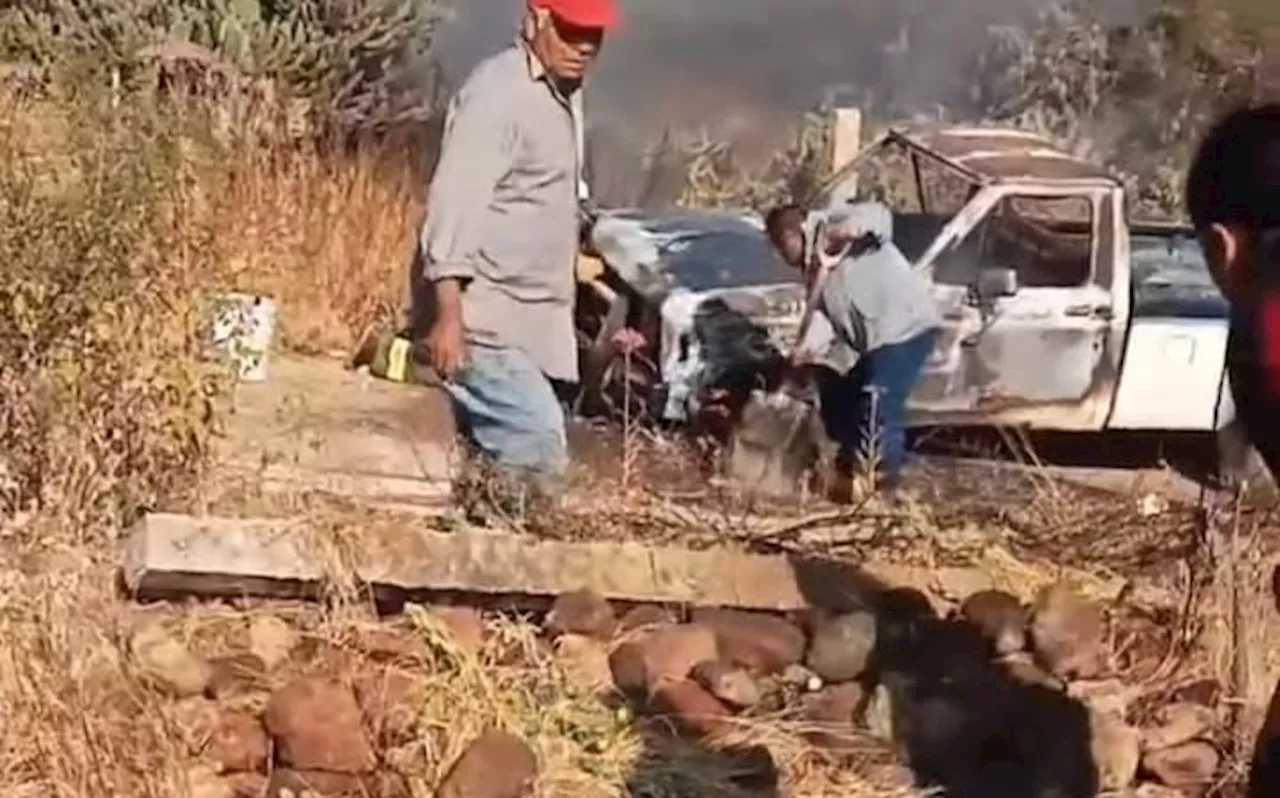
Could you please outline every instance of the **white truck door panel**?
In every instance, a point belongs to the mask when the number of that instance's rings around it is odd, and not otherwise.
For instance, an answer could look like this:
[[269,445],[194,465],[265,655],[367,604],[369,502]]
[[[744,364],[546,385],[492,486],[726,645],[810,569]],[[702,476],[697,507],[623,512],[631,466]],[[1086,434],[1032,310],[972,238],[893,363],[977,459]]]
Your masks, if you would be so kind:
[[[1070,285],[1049,285],[1059,277],[1028,268],[1017,252],[987,245],[980,225],[957,237],[958,246],[942,248],[935,262],[929,264],[944,325],[940,339],[908,403],[912,424],[1028,424],[1036,428],[1067,429],[1100,429],[1111,406],[1127,309],[1126,294],[1112,290],[1117,280],[1115,252],[1123,246],[1116,237],[1113,197],[1104,190],[1092,196],[1078,193],[1049,199],[1074,199],[1092,206],[1094,223],[1073,240],[1082,253],[1072,276],[1058,280]],[[999,296],[979,305],[972,290],[978,270],[992,267],[1012,268],[1030,280],[1011,295]],[[972,200],[978,206],[986,198],[988,213],[1005,199],[1022,199],[1015,187],[993,187]]]
[[1111,379],[1111,293],[1094,285],[1077,288],[1027,288],[995,302],[992,315],[984,320],[978,308],[965,304],[965,290],[947,286],[935,286],[945,325],[935,350],[909,402],[909,407],[922,423],[993,423],[1015,417],[1038,426],[1040,418],[1056,427],[1095,427],[1097,410],[1091,406],[1078,413],[1074,410],[1089,403],[1099,383]]
[[1132,321],[1113,411],[1106,427],[1113,429],[1203,431],[1213,430],[1218,416],[1228,329],[1224,319],[1140,319]]

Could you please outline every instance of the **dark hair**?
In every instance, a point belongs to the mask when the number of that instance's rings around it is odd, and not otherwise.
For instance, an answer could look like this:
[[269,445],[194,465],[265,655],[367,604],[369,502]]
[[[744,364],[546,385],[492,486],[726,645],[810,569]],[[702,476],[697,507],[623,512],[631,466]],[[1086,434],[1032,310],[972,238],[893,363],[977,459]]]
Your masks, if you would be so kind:
[[772,208],[765,216],[765,226],[768,237],[775,243],[780,242],[784,233],[791,230],[799,230],[803,228],[805,217],[805,212],[798,204],[789,203]]
[[1188,174],[1185,199],[1187,210],[1195,227],[1201,231],[1215,223],[1235,224],[1256,232],[1280,226],[1280,104],[1269,104],[1235,111],[1220,119],[1200,143]]

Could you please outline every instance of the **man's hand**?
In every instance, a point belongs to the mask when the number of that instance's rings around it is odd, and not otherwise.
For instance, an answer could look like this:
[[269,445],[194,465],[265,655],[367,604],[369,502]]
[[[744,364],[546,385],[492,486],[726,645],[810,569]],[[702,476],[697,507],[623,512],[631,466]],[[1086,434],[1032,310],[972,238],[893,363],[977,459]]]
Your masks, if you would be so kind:
[[452,379],[466,363],[466,347],[461,308],[461,289],[457,280],[439,280],[436,284],[438,315],[425,341],[425,345],[428,362],[445,379]]

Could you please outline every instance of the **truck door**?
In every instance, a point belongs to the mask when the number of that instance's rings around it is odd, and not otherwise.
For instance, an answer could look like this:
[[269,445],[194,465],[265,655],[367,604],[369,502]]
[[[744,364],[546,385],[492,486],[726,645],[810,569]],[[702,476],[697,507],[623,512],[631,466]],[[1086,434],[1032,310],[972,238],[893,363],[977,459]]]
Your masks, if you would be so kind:
[[939,343],[909,402],[913,424],[1029,425],[1038,428],[1071,430],[1100,429],[1112,402],[1127,316],[1128,289],[1116,290],[1125,277],[1117,254],[1125,247],[1118,187],[1035,187],[993,184],[982,189],[962,216],[969,216],[968,229],[955,229],[949,242],[941,238],[919,263],[930,275],[945,325]]

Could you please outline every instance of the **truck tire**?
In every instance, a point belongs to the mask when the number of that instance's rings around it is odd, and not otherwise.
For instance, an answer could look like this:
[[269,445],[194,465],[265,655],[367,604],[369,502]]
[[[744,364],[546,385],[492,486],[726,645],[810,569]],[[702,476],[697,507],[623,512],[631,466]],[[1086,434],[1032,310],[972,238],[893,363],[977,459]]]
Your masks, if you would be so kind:
[[1271,501],[1280,498],[1280,488],[1256,449],[1250,442],[1239,420],[1234,419],[1216,432],[1217,476],[1222,487],[1237,491],[1242,489],[1250,499]]

